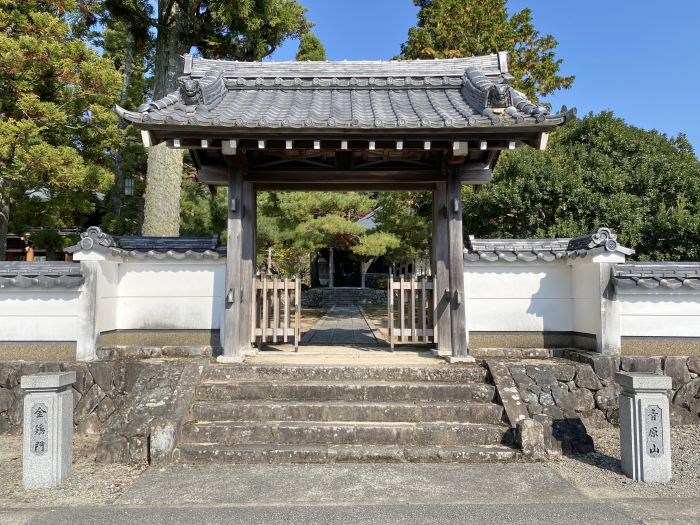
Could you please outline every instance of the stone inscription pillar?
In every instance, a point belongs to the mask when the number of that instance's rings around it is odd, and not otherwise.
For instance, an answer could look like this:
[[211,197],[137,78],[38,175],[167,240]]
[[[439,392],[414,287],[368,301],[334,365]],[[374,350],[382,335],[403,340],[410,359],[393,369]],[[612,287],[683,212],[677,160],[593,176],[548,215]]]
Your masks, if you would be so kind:
[[24,399],[23,450],[23,486],[28,489],[51,487],[59,484],[70,474],[72,466],[73,396],[70,387],[76,380],[76,372],[46,373],[23,376],[21,380],[21,387],[28,392]]
[[672,377],[649,374],[620,372],[615,376],[622,389],[619,399],[620,415],[620,440],[622,472],[636,481],[667,483],[671,478],[670,412],[667,391],[672,387]]

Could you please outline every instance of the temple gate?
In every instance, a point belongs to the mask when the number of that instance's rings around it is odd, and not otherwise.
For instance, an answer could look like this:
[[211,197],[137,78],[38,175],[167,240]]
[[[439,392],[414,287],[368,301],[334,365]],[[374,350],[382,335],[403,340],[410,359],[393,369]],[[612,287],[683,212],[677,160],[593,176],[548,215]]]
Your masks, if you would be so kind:
[[255,284],[256,192],[269,190],[334,191],[431,191],[433,196],[432,267],[434,294],[432,310],[439,354],[459,359],[469,357],[469,335],[464,288],[461,184],[480,186],[492,179],[492,170],[500,152],[525,145],[545,149],[548,133],[576,115],[573,111],[550,114],[509,85],[514,78],[508,72],[506,52],[484,56],[458,59],[375,62],[235,62],[201,59],[186,55],[179,90],[130,112],[117,106],[118,114],[141,130],[145,146],[166,142],[171,147],[189,150],[203,184],[228,187],[228,226],[226,294],[223,361],[240,361],[254,338]]

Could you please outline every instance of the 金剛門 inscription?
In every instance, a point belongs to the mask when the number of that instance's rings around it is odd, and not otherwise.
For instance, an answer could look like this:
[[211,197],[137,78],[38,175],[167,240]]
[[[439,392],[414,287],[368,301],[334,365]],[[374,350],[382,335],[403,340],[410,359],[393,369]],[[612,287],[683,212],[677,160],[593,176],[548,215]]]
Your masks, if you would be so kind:
[[31,453],[40,456],[46,454],[48,447],[48,440],[49,436],[48,427],[48,407],[43,403],[37,403],[32,405],[31,412],[30,433],[31,431],[30,448]]

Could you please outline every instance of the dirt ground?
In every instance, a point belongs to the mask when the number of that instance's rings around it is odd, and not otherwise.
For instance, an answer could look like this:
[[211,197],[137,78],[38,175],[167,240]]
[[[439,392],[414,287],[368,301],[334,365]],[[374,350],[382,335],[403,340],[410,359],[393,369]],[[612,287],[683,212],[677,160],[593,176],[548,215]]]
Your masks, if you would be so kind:
[[134,466],[110,464],[100,464],[95,462],[95,453],[98,436],[74,436],[74,451],[73,472],[65,482],[58,487],[47,489],[25,490],[22,485],[22,437],[13,435],[1,435],[0,440],[0,508],[68,506],[87,506],[113,503],[145,470],[147,466]]
[[680,426],[671,428],[672,480],[667,484],[646,484],[633,481],[622,474],[620,468],[619,427],[592,431],[590,434],[594,441],[596,452],[583,455],[571,456],[549,463],[553,469],[587,496],[603,499],[611,498],[635,498],[642,497],[657,498],[661,497],[676,498],[700,497],[700,426]]

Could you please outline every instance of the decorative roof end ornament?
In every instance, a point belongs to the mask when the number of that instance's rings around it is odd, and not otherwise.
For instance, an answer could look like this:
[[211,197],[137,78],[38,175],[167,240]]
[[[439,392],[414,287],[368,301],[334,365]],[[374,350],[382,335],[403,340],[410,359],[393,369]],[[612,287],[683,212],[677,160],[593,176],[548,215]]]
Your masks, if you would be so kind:
[[488,89],[487,104],[487,108],[492,109],[494,113],[503,113],[507,108],[512,106],[512,98],[510,88],[507,84],[494,84]]
[[179,86],[180,99],[184,105],[195,105],[204,104],[204,98],[202,92],[201,86],[198,80],[187,77],[183,77],[179,79],[180,88]]

